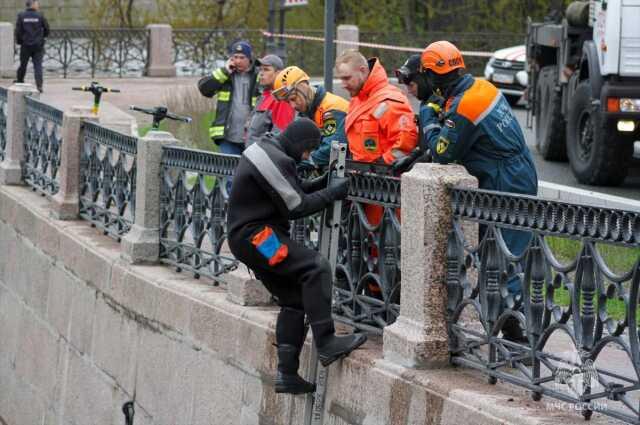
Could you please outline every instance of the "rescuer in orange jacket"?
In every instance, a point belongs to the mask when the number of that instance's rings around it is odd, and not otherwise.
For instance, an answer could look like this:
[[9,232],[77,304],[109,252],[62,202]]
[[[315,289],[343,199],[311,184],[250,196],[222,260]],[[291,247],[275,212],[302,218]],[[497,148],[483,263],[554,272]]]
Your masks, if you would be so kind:
[[[413,111],[407,98],[401,90],[389,83],[386,72],[377,58],[367,59],[356,50],[346,50],[336,61],[336,74],[341,81],[343,88],[349,92],[352,97],[350,102],[345,125],[348,146],[354,160],[366,162],[380,162],[391,164],[394,160],[404,157],[416,147],[418,142],[418,134]],[[382,218],[383,207],[366,204],[365,211],[369,222],[373,225],[379,224]]]
[[352,95],[346,120],[345,128],[349,149],[354,160],[368,162],[383,162],[390,165],[395,159],[403,157],[413,150],[418,142],[418,134],[414,119],[414,113],[408,100],[401,90],[389,83],[386,73],[378,58],[367,59],[357,51],[347,50],[336,61],[336,74],[341,81],[343,88]]

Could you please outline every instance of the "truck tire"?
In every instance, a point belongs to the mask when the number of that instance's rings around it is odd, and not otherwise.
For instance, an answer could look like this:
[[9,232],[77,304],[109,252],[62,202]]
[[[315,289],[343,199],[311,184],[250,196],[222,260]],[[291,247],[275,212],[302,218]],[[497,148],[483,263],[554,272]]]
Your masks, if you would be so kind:
[[593,105],[593,100],[591,94],[591,86],[589,80],[583,80],[578,86],[569,106],[569,110],[567,126],[567,152],[573,173],[581,184],[612,186],[621,184],[627,175],[629,165],[629,161],[632,156],[633,144],[619,135],[615,129],[608,129],[604,120],[599,106]]
[[558,70],[556,65],[542,67],[540,72],[536,89],[535,120],[536,148],[545,160],[554,161],[566,161],[567,157],[565,136],[566,134],[566,123],[561,111],[561,94],[555,90],[555,82]]

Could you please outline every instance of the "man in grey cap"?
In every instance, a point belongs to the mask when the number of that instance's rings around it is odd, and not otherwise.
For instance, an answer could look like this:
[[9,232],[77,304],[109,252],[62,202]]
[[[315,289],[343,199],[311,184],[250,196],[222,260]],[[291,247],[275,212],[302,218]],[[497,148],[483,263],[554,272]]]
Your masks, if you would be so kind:
[[259,140],[267,132],[279,133],[285,130],[288,125],[292,122],[295,116],[295,112],[288,102],[276,100],[271,93],[276,76],[284,67],[283,61],[276,55],[270,54],[256,60],[256,64],[259,68],[259,83],[262,89],[262,92],[257,104],[248,121],[247,137],[246,144],[247,146]]

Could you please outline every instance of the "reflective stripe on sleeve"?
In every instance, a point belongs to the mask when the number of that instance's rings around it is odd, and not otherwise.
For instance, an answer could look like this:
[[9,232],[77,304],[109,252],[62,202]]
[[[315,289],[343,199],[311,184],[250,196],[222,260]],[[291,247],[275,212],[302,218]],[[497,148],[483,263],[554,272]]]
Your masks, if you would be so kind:
[[212,75],[218,82],[223,83],[227,81],[229,77],[223,72],[221,68],[218,68],[213,71]]

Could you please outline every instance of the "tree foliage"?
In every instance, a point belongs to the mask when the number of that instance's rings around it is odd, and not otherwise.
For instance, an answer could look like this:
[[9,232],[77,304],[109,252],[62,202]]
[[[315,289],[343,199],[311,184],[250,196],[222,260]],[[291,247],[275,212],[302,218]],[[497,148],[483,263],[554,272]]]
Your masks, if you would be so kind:
[[[526,18],[540,19],[547,14],[552,6],[565,7],[571,0],[356,0],[336,0],[336,18],[338,24],[344,23],[358,25],[363,32],[370,31],[415,34],[424,34],[430,31],[447,32],[498,32],[521,33],[526,29]],[[168,23],[177,28],[266,28],[267,24],[269,0],[156,0],[150,8],[140,0],[90,0],[87,10],[90,21],[97,26],[135,26],[150,23]],[[308,6],[290,8],[286,13],[286,28],[290,30],[322,29],[324,21],[324,0],[309,0]]]

